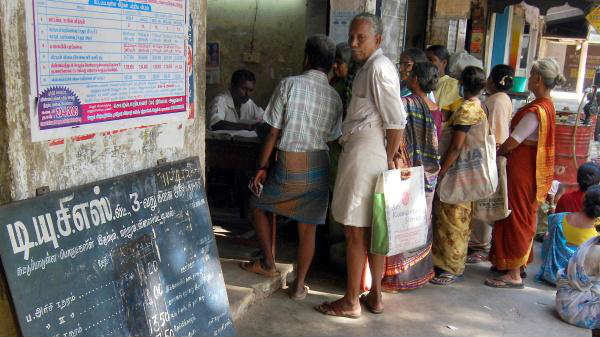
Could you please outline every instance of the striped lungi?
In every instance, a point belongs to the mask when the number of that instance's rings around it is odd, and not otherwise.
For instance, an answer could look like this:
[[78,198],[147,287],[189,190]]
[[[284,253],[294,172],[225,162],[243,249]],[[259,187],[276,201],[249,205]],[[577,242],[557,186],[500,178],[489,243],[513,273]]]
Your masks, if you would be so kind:
[[311,224],[325,224],[329,199],[328,181],[329,177],[329,158],[328,151],[298,152],[290,152],[278,151],[278,157],[273,167],[270,171],[260,198],[253,197],[252,202],[257,208],[284,216],[302,223]]

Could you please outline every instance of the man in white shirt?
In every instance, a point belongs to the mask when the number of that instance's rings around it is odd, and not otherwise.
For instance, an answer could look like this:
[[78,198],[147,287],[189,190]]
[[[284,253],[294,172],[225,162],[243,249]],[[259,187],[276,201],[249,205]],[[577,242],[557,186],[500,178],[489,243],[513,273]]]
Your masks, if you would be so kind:
[[[369,253],[371,227],[373,210],[373,198],[377,177],[386,170],[407,167],[409,163],[404,142],[404,129],[407,123],[407,115],[400,97],[400,81],[394,64],[384,55],[380,48],[383,28],[380,19],[373,14],[363,13],[356,16],[352,21],[349,34],[349,43],[352,49],[352,57],[355,62],[362,64],[355,77],[352,86],[352,97],[343,123],[341,140],[343,151],[339,159],[338,169],[331,209],[334,219],[343,225],[346,239],[347,287],[344,297],[334,302],[326,302],[314,308],[319,312],[328,315],[358,318],[361,314],[361,301],[372,313],[383,313],[381,282],[384,270],[385,256]],[[373,278],[370,293],[360,298],[360,284],[361,274],[367,253],[371,272]]]
[[231,79],[230,88],[224,92],[216,96],[211,103],[208,113],[208,128],[213,131],[220,130],[243,130],[254,131],[257,125],[261,123],[264,111],[251,100],[250,95],[254,90],[256,82],[255,75],[250,71],[245,69],[241,69],[234,72]]

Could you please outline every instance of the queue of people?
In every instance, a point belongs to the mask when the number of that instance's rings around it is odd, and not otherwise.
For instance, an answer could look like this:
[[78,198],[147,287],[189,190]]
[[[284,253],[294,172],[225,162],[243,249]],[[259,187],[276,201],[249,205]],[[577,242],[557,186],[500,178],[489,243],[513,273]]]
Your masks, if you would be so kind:
[[[381,292],[396,292],[418,288],[429,282],[446,286],[462,279],[466,264],[490,259],[492,267],[485,285],[496,288],[523,288],[527,264],[533,260],[533,241],[536,230],[536,210],[539,203],[544,201],[553,181],[555,108],[549,93],[565,80],[557,63],[552,59],[536,60],[529,75],[528,88],[536,98],[513,115],[509,93],[516,73],[509,65],[496,65],[486,79],[483,68],[466,66],[457,80],[446,74],[450,55],[444,46],[430,46],[427,50],[407,49],[401,55],[399,69],[381,51],[383,28],[379,17],[364,12],[353,19],[350,26],[348,44],[336,45],[324,35],[311,36],[305,44],[304,73],[283,79],[273,94],[262,118],[269,128],[252,182],[255,227],[264,258],[240,265],[246,270],[267,276],[277,275],[273,253],[273,226],[267,214],[272,213],[294,219],[298,224],[299,241],[296,278],[289,289],[290,299],[304,299],[309,290],[305,280],[314,254],[316,226],[326,224],[329,207],[332,219],[343,226],[346,243],[346,290],[343,298],[318,305],[315,310],[326,315],[359,318],[363,307],[376,315],[385,311]],[[580,209],[553,216],[547,242],[544,246],[544,267],[559,286],[557,301],[561,317],[572,324],[598,329],[599,316],[600,258],[597,235],[590,230],[600,214],[600,173],[588,179],[575,199],[583,197]],[[426,244],[418,249],[392,256],[370,253],[370,244],[374,191],[377,177],[386,170],[402,169],[423,165],[428,234]],[[474,200],[460,200],[450,203],[440,200],[440,182],[455,167],[470,134],[488,129],[495,140],[498,155],[506,156],[507,200],[511,215],[492,224],[473,218]],[[361,281],[366,259],[372,278],[369,293],[362,293]],[[570,256],[555,260],[559,247],[552,247],[553,241],[570,246]],[[237,107],[249,101],[240,90],[240,98],[232,100]],[[235,124],[214,122],[211,117],[211,127],[240,127]],[[592,297],[596,300],[580,310],[573,308]],[[488,96],[484,103],[479,100],[485,90]],[[585,277],[578,268],[587,264]],[[231,97],[237,91],[232,80]],[[327,79],[333,67],[334,78]]]

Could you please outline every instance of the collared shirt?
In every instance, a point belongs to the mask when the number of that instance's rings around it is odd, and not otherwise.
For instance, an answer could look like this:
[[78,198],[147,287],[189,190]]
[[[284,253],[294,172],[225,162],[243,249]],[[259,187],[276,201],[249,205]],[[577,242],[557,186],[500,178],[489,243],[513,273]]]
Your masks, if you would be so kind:
[[284,78],[279,84],[272,96],[264,116],[264,121],[273,127],[281,130],[281,136],[277,145],[279,150],[291,152],[305,152],[321,150],[328,150],[327,142],[337,139],[341,133],[340,128],[343,108],[341,99],[333,87],[329,85],[326,74],[316,70],[309,70],[301,75]]
[[342,127],[342,132],[345,137],[367,126],[381,126],[385,129],[404,129],[407,122],[407,115],[400,96],[401,89],[399,77],[396,68],[392,62],[378,48],[358,71],[353,82],[352,95],[347,114]]
[[261,121],[264,113],[263,109],[259,107],[250,99],[245,103],[240,106],[239,117],[233,99],[229,90],[227,90],[216,96],[211,103],[208,113],[208,126],[211,131],[214,125],[221,121],[226,121],[236,123],[241,123],[254,124]]

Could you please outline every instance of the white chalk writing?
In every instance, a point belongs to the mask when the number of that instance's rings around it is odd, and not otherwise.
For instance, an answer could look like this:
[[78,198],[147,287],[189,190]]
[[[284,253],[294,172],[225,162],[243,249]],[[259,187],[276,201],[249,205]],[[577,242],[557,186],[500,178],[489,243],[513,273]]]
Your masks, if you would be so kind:
[[27,227],[23,221],[17,221],[12,224],[6,225],[13,252],[15,254],[23,253],[24,261],[29,259],[31,249],[44,244],[51,243],[53,248],[56,249],[60,247],[59,242],[59,237],[67,237],[78,231],[90,230],[91,224],[98,226],[105,224],[113,219],[112,210],[110,204],[110,200],[106,197],[100,195],[100,190],[99,186],[94,186],[93,193],[99,197],[88,202],[76,204],[70,208],[69,204],[74,198],[73,194],[67,196],[59,199],[59,209],[55,211],[56,221],[54,219],[51,212],[32,217],[32,225],[35,232],[35,237],[36,241],[32,241]]

